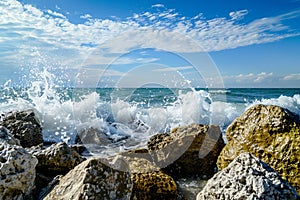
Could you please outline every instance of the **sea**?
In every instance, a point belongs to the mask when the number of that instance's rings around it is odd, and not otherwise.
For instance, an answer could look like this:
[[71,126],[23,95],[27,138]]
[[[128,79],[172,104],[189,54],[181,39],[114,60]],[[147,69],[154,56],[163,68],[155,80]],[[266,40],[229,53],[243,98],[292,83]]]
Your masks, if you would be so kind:
[[152,87],[146,88],[80,88],[52,86],[48,84],[34,83],[27,87],[20,87],[11,86],[9,82],[0,87],[0,113],[6,113],[12,111],[18,111],[30,109],[34,109],[38,119],[42,125],[44,142],[58,142],[62,141],[71,144],[75,144],[75,139],[77,134],[85,130],[91,129],[96,130],[104,134],[113,141],[114,146],[104,146],[95,151],[96,154],[109,155],[128,150],[145,147],[150,137],[158,133],[167,133],[173,128],[194,123],[219,125],[222,131],[224,140],[226,141],[226,129],[234,119],[240,115],[248,108],[256,104],[277,105],[290,110],[290,111],[300,115],[300,88],[179,88],[156,88]]

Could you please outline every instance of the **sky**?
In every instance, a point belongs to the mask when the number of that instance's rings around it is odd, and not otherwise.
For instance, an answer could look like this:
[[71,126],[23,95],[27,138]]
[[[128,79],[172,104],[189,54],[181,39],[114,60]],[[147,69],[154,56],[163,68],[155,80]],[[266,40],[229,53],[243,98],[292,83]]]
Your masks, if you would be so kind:
[[153,84],[165,87],[245,87],[256,88],[267,87],[284,88],[300,88],[300,0],[191,0],[187,1],[179,0],[72,0],[0,0],[0,85],[27,85],[37,80],[52,81],[61,86],[70,85],[76,87],[140,87]]

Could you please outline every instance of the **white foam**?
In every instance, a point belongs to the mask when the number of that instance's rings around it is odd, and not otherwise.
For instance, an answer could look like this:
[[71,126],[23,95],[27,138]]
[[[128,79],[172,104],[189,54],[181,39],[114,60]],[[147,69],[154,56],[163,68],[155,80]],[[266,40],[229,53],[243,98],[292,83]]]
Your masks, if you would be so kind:
[[268,105],[276,105],[284,108],[289,110],[294,113],[300,115],[300,95],[298,94],[296,94],[291,97],[286,96],[282,95],[278,98],[273,98],[267,99],[257,100],[251,103],[246,104],[247,108],[251,107],[251,106],[259,104]]
[[[43,126],[43,136],[45,140],[56,141],[64,141],[68,143],[73,143],[76,133],[84,129],[93,128],[101,131],[116,141],[125,138],[130,137],[138,142],[143,143],[154,134],[161,132],[165,132],[175,127],[195,123],[220,125],[224,133],[228,125],[247,108],[255,104],[276,105],[286,108],[299,115],[300,113],[300,95],[297,94],[291,97],[285,96],[281,96],[277,98],[257,100],[250,103],[232,103],[217,101],[213,102],[209,92],[203,91],[178,91],[177,99],[174,103],[166,102],[165,105],[146,106],[144,100],[140,102],[128,102],[124,100],[117,99],[113,102],[109,102],[101,100],[99,95],[95,90],[87,93],[78,91],[74,89],[74,97],[62,98],[62,92],[57,92],[57,87],[52,81],[53,75],[46,71],[43,71],[38,80],[31,82],[31,87],[21,93],[23,95],[17,95],[18,91],[14,91],[9,87],[11,82],[7,82],[2,90],[11,95],[10,98],[4,95],[4,99],[0,104],[0,108],[2,112],[27,109],[31,108],[36,110],[37,115]],[[66,88],[66,93],[71,91]]]

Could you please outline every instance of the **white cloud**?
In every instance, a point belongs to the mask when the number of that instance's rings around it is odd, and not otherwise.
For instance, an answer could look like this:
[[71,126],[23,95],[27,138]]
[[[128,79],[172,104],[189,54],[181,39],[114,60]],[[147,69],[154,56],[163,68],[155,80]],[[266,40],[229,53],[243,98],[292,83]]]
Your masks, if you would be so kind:
[[255,82],[260,83],[267,79],[272,77],[273,75],[272,71],[271,73],[261,72],[263,73],[258,74],[254,81]]
[[275,75],[275,74],[271,72],[267,73],[266,72],[262,72],[260,73],[253,73],[234,75],[227,76],[223,76],[224,84],[228,87],[243,87],[270,88],[280,88],[291,87],[291,85],[294,87],[298,87],[300,83],[300,73],[296,74],[282,75]]
[[86,14],[79,17],[82,19],[88,19],[93,17],[89,14]]
[[234,81],[238,83],[242,83],[240,82],[247,83],[262,83],[262,82],[267,80],[268,79],[273,78],[273,72],[268,73],[264,72],[260,72],[262,73],[254,74],[255,73],[241,74],[237,75],[229,76],[224,77],[225,79]]
[[237,20],[241,19],[246,15],[248,14],[248,10],[239,10],[241,11],[231,12],[230,11],[229,15],[232,19],[233,20]]
[[292,80],[300,80],[300,73],[296,74],[290,74],[283,77],[283,80],[289,81]]
[[[284,22],[287,20],[299,17],[300,11],[291,12],[282,15],[259,19],[257,19],[247,24],[239,24],[238,20],[247,15],[247,10],[243,10],[229,13],[230,19],[222,17],[211,19],[205,19],[202,14],[190,18],[181,15],[174,10],[165,9],[159,12],[148,12],[135,14],[131,17],[122,20],[104,19],[94,19],[88,14],[80,17],[90,19],[82,24],[77,24],[71,23],[65,15],[51,10],[46,11],[42,11],[30,5],[23,5],[15,0],[2,0],[0,3],[0,24],[2,28],[2,33],[0,41],[0,52],[8,52],[1,57],[1,62],[13,60],[21,60],[22,62],[26,60],[39,59],[31,52],[38,52],[38,55],[46,55],[55,59],[60,58],[64,64],[74,67],[80,66],[91,53],[96,51],[97,59],[89,59],[93,61],[101,62],[96,64],[107,64],[113,60],[108,55],[112,53],[123,54],[137,48],[154,48],[172,52],[181,52],[186,53],[191,52],[216,51],[263,43],[270,42],[293,36],[299,35],[299,33],[291,30]],[[123,60],[123,63],[138,62],[151,62],[156,59],[149,58],[144,60],[132,59]],[[253,80],[259,81],[266,75],[262,75]],[[156,4],[151,7],[165,7],[161,4]]]
[[152,71],[161,72],[167,72],[180,71],[185,70],[192,69],[195,67],[191,66],[182,66],[178,67],[167,67],[165,68],[155,69]]
[[154,4],[156,5],[152,5],[152,7],[164,7],[164,5],[162,4]]

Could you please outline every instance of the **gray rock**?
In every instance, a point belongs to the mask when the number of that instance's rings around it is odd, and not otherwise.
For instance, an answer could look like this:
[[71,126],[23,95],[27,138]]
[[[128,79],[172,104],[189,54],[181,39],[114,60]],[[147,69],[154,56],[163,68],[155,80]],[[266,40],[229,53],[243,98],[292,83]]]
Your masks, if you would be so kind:
[[236,157],[242,152],[248,152],[267,163],[279,173],[281,177],[289,182],[300,194],[300,172],[299,168],[300,164],[300,123],[299,116],[294,114],[287,110],[277,106],[255,105],[247,110],[233,121],[227,129],[226,136],[228,142],[221,152],[217,162],[218,169],[220,170],[224,168]]
[[38,145],[42,143],[43,143],[42,129],[39,121],[35,115],[34,111],[32,110],[25,110],[27,111],[13,112],[7,113],[0,122],[0,125],[5,126],[14,137],[20,140],[20,143],[22,147],[29,147]]
[[191,125],[174,128],[169,134],[158,134],[153,136],[148,143],[148,149],[156,165],[162,168],[167,173],[177,177],[196,176],[194,175],[203,176],[212,176],[216,167],[216,163],[218,156],[225,144],[222,138],[221,132],[218,126],[212,126],[197,124],[191,124]]
[[34,188],[34,184],[36,173],[35,167],[37,163],[37,159],[30,154],[23,148],[20,146],[12,145],[7,142],[2,140],[0,143],[0,199],[3,200],[20,199],[29,198]]
[[66,143],[60,142],[61,143],[54,144],[47,148],[42,150],[38,150],[35,152],[33,152],[33,155],[36,156],[39,162],[36,168],[38,173],[40,173],[48,176],[53,177],[57,175],[64,175],[76,166],[78,165],[86,159],[82,157],[78,154],[78,152],[68,146]]
[[237,199],[254,200],[252,199],[271,200],[276,199],[285,200],[291,200],[299,198],[295,189],[286,181],[281,178],[276,171],[264,162],[255,157],[249,153],[242,153],[230,163],[227,167],[220,171],[216,174],[209,180],[204,188],[197,196],[197,200],[210,200],[221,199],[221,200]]
[[84,129],[79,132],[76,136],[75,141],[75,143],[80,144],[89,144],[104,145],[108,145],[113,143],[111,139],[102,131],[98,129],[92,128],[87,128],[89,129]]
[[0,126],[0,141],[5,141],[9,144],[14,145],[20,145],[20,141],[12,136],[6,128],[2,126]]
[[72,170],[70,172],[60,179],[59,184],[55,186],[53,190],[43,199],[46,200],[55,200],[59,199],[63,200],[68,199],[76,200],[87,199],[129,199],[131,195],[132,185],[128,169],[128,164],[121,159],[115,159],[111,166],[108,161],[98,158],[92,158],[83,162]]

